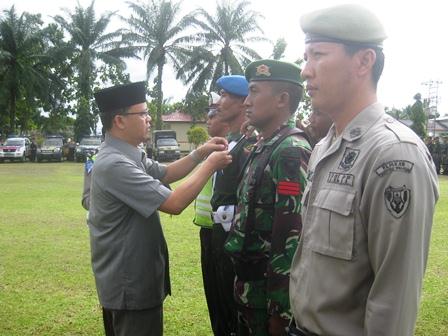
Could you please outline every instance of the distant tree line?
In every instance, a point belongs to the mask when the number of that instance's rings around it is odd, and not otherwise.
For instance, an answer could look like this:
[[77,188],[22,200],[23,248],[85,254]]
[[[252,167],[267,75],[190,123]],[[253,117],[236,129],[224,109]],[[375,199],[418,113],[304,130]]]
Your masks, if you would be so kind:
[[[250,1],[217,2],[214,13],[199,9],[187,14],[181,13],[181,4],[170,0],[150,0],[146,2],[126,1],[131,14],[125,18],[116,12],[108,12],[98,15],[94,8],[94,1],[85,9],[78,3],[74,9],[61,9],[61,14],[52,17],[52,22],[44,25],[41,14],[17,13],[14,6],[0,12],[0,134],[40,132],[45,133],[60,133],[80,139],[84,135],[95,133],[99,117],[93,97],[95,91],[106,86],[130,82],[125,60],[132,58],[145,60],[146,66],[146,79],[148,83],[148,95],[152,98],[148,107],[153,117],[155,129],[162,129],[162,115],[179,109],[193,116],[193,120],[202,119],[208,101],[207,94],[216,89],[216,80],[223,75],[244,74],[244,69],[251,61],[262,58],[253,46],[259,42],[272,44],[271,58],[282,59],[288,43],[282,38],[273,43],[264,37],[259,21],[264,17],[250,9]],[[177,78],[189,89],[181,102],[169,103],[164,97],[162,86],[167,65],[174,70]],[[307,114],[311,109],[309,97],[305,97],[300,113]],[[113,31],[109,31],[113,19],[120,20],[123,28]],[[390,114],[401,114],[414,115],[406,109],[402,111],[390,110]],[[300,58],[296,62],[300,67],[304,61]]]
[[[17,132],[26,133],[32,130],[50,133],[73,133],[78,140],[83,135],[95,132],[99,112],[93,102],[93,93],[104,86],[129,82],[125,61],[128,57],[145,60],[149,94],[153,99],[150,109],[153,113],[156,128],[161,129],[163,111],[181,107],[198,119],[198,111],[203,112],[207,102],[207,94],[215,88],[215,82],[220,76],[230,74],[243,74],[245,66],[252,61],[262,57],[250,46],[254,42],[271,42],[264,37],[258,22],[262,17],[259,13],[252,11],[248,1],[218,2],[214,13],[199,9],[185,15],[181,11],[181,4],[167,0],[151,0],[147,2],[130,1],[126,2],[132,13],[127,17],[122,17],[116,12],[109,12],[99,15],[95,12],[94,1],[85,9],[78,3],[73,10],[61,10],[61,14],[53,17],[51,23],[44,25],[41,14],[17,13],[14,6],[0,13],[0,132],[4,134]],[[170,105],[164,99],[162,85],[166,66],[172,66],[178,79],[189,88],[183,102]],[[115,17],[123,22],[123,28],[111,32],[108,28]]]
[[416,101],[411,105],[409,105],[402,109],[392,108],[386,107],[386,113],[398,120],[409,120],[411,123],[410,128],[418,135],[423,139],[427,137],[427,124],[429,119],[434,119],[439,117],[438,113],[434,114],[429,113],[430,110],[428,101],[422,101],[421,93],[416,93],[413,98]]

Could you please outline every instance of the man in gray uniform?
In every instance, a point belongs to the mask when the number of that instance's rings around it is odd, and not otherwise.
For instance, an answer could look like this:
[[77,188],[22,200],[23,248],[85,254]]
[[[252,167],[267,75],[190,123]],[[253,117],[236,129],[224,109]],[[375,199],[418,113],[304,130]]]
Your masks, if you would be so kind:
[[328,134],[314,149],[308,167],[308,183],[302,198],[303,232],[291,269],[290,295],[293,314],[298,329],[297,335],[333,335],[338,336],[381,335],[396,336],[413,335],[428,251],[435,204],[438,198],[438,183],[434,165],[426,147],[414,132],[386,114],[382,105],[377,102],[376,87],[384,65],[382,43],[386,36],[382,25],[372,12],[358,5],[341,5],[309,13],[301,18],[301,26],[306,36],[305,65],[302,72],[313,107],[330,116],[334,123]]
[[[147,110],[144,81],[109,88],[96,92],[95,97],[106,132],[105,141],[96,159],[92,173],[90,208],[88,222],[90,230],[92,265],[100,303],[103,308],[103,313],[106,335],[163,335],[162,305],[166,295],[170,293],[168,258],[167,248],[159,218],[158,210],[171,214],[178,214],[193,201],[214,171],[223,168],[232,161],[226,150],[227,142],[224,138],[214,138],[185,157],[167,166],[146,158],[146,154],[137,146],[147,140],[151,119]],[[198,169],[173,192],[163,185],[185,177],[205,156],[209,156]]]

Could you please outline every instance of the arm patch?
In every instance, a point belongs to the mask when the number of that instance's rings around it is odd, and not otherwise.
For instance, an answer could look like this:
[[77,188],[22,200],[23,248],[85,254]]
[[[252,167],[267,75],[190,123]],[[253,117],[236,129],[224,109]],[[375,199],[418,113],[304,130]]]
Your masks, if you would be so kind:
[[280,181],[277,186],[277,194],[281,195],[292,196],[298,196],[301,192],[300,185],[298,182],[284,181]]

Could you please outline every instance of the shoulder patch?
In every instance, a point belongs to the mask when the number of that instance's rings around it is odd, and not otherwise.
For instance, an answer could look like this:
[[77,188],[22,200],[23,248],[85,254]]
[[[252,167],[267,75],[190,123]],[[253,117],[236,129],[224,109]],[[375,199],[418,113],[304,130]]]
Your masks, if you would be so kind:
[[411,197],[411,190],[404,185],[401,187],[394,187],[390,186],[386,188],[384,194],[385,204],[387,209],[392,216],[398,219],[402,217],[407,210],[409,206]]
[[405,173],[409,173],[413,170],[414,163],[406,160],[393,160],[384,163],[377,167],[375,171],[378,176],[382,177],[388,173],[392,172],[393,171],[400,171]]
[[300,184],[298,182],[286,181],[280,181],[277,186],[277,192],[279,195],[294,196],[298,196],[301,192],[300,188]]

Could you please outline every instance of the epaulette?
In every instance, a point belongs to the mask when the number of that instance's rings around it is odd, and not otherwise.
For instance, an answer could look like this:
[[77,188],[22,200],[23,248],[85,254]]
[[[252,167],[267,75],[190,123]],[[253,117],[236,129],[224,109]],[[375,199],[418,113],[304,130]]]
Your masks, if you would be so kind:
[[385,120],[385,124],[386,128],[387,128],[394,133],[398,140],[401,142],[411,143],[417,145],[418,143],[418,136],[417,136],[406,126],[402,124],[398,121],[391,117],[387,117]]

